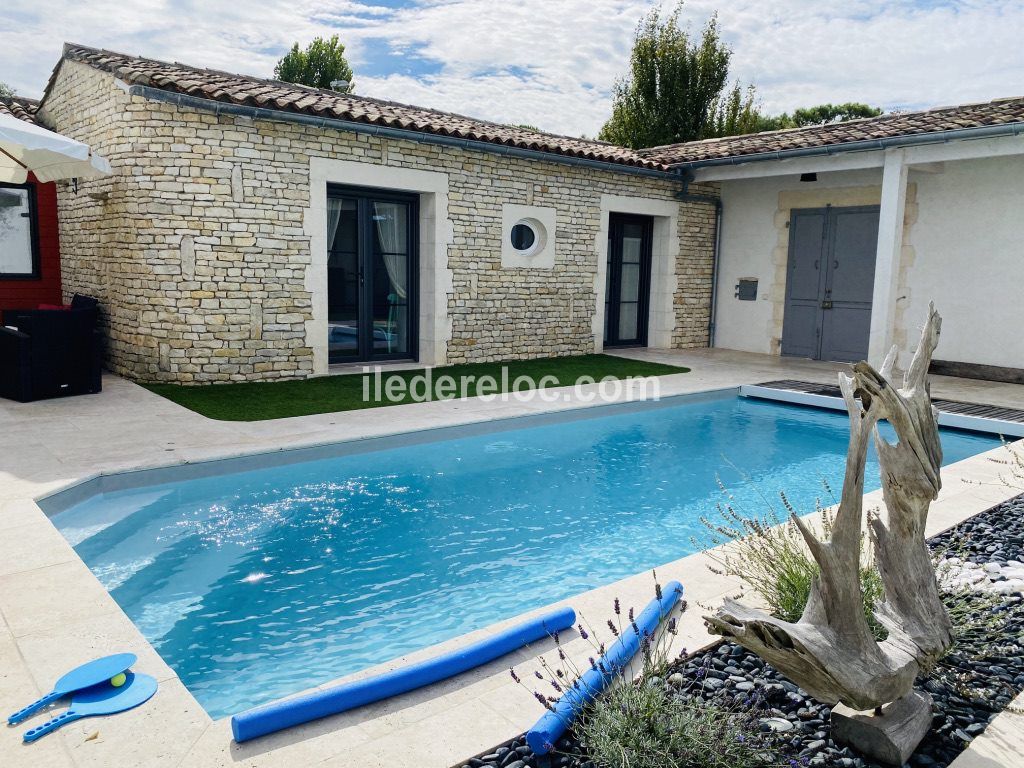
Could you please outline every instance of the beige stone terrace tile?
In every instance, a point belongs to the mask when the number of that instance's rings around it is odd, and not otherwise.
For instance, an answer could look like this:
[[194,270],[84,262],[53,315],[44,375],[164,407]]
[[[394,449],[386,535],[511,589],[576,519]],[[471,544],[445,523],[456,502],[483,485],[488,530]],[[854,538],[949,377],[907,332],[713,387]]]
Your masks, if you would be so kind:
[[18,445],[16,450],[5,450],[0,468],[0,485],[6,484],[9,479],[14,480],[21,476],[36,475],[59,463],[59,454],[50,448],[38,443],[23,443]]
[[16,477],[8,476],[0,469],[0,502],[4,503],[45,497],[50,494],[93,477],[95,473],[84,473],[69,468],[62,462],[56,461],[45,470],[39,470]]
[[110,612],[116,608],[111,597],[81,560],[77,560],[15,573],[0,577],[0,609],[13,635],[17,638],[33,633],[65,626]]
[[465,757],[464,749],[467,743],[499,743],[514,725],[493,709],[484,700],[463,704],[403,729],[392,735],[363,744],[357,752],[344,752],[333,756],[321,764],[333,768],[394,768],[398,766],[416,766],[420,768],[448,768],[461,762]]
[[4,730],[0,737],[0,756],[4,768],[72,768],[75,764],[63,740],[59,736],[51,735],[31,744],[23,744],[22,733],[33,725],[29,723],[15,727],[1,726]]
[[6,527],[0,526],[0,577],[43,567],[75,561],[79,558],[66,540],[46,519],[29,521],[17,526]]
[[[70,724],[43,739],[61,739],[77,768],[161,768],[178,765],[210,726],[210,719],[177,678],[160,682],[158,691],[150,701],[138,708],[109,717],[84,719]],[[98,738],[89,738],[97,732]]]
[[[69,768],[73,762],[64,744],[58,739],[43,739],[32,745],[23,745],[22,734],[31,727],[47,720],[47,715],[40,715],[31,722],[14,727],[0,724],[0,764],[5,768]],[[0,712],[3,719],[12,712],[30,703],[44,693],[35,683],[22,657],[16,642],[5,629],[0,634],[0,702],[7,707]]]
[[39,524],[43,522],[48,522],[46,516],[35,502],[27,498],[19,498],[10,500],[0,500],[0,536],[5,536],[5,531],[11,528],[15,528],[28,524]]
[[362,758],[362,746],[372,739],[361,727],[359,714],[354,712],[303,725],[242,744],[233,743],[228,719],[220,720],[210,725],[179,763],[181,768],[226,768],[230,766],[244,766],[248,768],[262,768],[266,766],[310,766],[319,764],[332,755],[350,755],[355,759]]
[[981,736],[975,739],[964,752],[953,761],[950,768],[1018,768],[1024,764],[1024,692],[1014,700],[1009,708],[995,717]]

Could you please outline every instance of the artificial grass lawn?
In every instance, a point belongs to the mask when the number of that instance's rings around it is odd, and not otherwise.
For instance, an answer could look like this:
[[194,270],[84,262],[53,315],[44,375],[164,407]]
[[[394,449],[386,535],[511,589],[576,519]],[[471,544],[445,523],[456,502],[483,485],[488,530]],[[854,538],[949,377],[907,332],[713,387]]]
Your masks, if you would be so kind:
[[[204,386],[186,386],[171,384],[146,384],[149,390],[212,419],[231,421],[255,421],[386,406],[415,401],[408,388],[404,388],[404,397],[398,400],[374,399],[375,383],[372,373],[340,375],[277,382],[249,382]],[[536,382],[547,376],[555,377],[557,383],[545,382],[546,386],[566,386],[574,384],[580,377],[588,376],[598,381],[604,378],[646,377],[689,372],[687,368],[627,359],[608,355],[594,354],[580,356],[504,362],[454,365],[430,369],[435,388],[439,376],[453,376],[461,389],[460,377],[476,377],[468,392],[469,396],[495,393],[490,391],[479,392],[477,381],[483,376],[492,376],[502,392],[502,367],[508,367],[507,383],[511,384],[520,376],[529,376]],[[424,373],[424,369],[381,373],[381,391],[386,392],[388,379],[395,378],[409,380]],[[364,400],[363,381],[369,377],[370,401]],[[438,399],[435,392],[431,391],[429,399]]]

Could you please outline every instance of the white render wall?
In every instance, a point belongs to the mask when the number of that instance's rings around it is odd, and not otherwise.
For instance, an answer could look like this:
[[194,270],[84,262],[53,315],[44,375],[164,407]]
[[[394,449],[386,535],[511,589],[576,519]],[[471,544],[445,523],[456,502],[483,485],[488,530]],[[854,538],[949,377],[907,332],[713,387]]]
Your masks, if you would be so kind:
[[[930,299],[945,319],[940,344],[935,356],[939,360],[1024,368],[1024,155],[946,162],[935,172],[910,171],[894,335],[904,361],[914,345]],[[879,203],[881,169],[819,173],[817,182],[801,183],[796,175],[722,181],[723,219],[715,347],[778,355],[784,299],[784,247],[789,208]],[[745,276],[759,279],[758,299],[752,303],[734,298],[736,282]]]
[[944,319],[941,340],[934,358],[941,360],[1024,368],[1024,155],[946,163],[942,174],[922,175],[918,181],[918,217],[911,231],[915,260],[907,269],[904,313],[908,341],[915,342],[929,300],[933,300]]
[[[715,347],[778,355],[780,350],[782,308],[784,301],[785,242],[788,235],[788,211],[780,213],[780,204],[798,203],[793,207],[819,207],[828,204],[877,204],[880,196],[881,169],[837,173],[818,173],[818,182],[802,183],[797,175],[720,182],[723,207],[722,233],[717,295]],[[736,286],[740,278],[755,278],[759,280],[757,301],[741,301],[735,297]]]

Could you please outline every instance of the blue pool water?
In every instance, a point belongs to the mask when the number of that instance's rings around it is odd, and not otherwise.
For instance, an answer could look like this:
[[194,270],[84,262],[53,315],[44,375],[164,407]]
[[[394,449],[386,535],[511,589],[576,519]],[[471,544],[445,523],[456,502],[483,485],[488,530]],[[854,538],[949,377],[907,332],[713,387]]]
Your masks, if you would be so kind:
[[[759,515],[781,489],[801,510],[812,511],[817,498],[829,504],[821,479],[840,490],[848,432],[846,415],[729,395],[587,418],[116,491],[93,496],[53,515],[54,523],[213,718],[225,716],[684,556],[696,549],[690,538],[705,536],[699,516],[712,514],[722,497],[716,476],[728,487],[738,508]],[[996,438],[944,430],[942,438],[947,464],[999,445]],[[867,468],[867,490],[879,487],[876,462]]]

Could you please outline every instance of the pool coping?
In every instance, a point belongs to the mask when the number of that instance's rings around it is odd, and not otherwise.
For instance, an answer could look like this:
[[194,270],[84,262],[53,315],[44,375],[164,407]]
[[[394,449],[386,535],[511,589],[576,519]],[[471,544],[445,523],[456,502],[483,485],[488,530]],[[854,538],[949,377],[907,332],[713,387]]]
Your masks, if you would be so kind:
[[[10,587],[10,576],[28,575],[23,581],[52,599],[47,627],[31,624],[38,607],[30,602],[4,606],[6,637],[0,634],[0,661],[19,660],[10,680],[0,681],[0,702],[13,704],[25,698],[25,690],[38,691],[66,667],[77,662],[74,652],[89,657],[110,646],[113,638],[140,650],[140,669],[157,675],[163,690],[149,705],[117,718],[66,728],[63,734],[29,748],[9,749],[10,728],[0,742],[14,765],[208,765],[292,765],[300,761],[328,765],[348,765],[355,750],[359,766],[436,766],[446,768],[520,733],[541,712],[529,694],[513,684],[506,671],[510,659],[528,675],[538,663],[532,648],[428,689],[240,746],[231,743],[227,718],[212,721],[52,525],[35,500],[0,501],[17,523],[0,525],[38,536],[27,567],[0,577],[0,587]],[[929,518],[929,536],[1019,493],[997,484],[998,471],[991,461],[998,448],[943,468],[946,484]],[[641,573],[340,679],[356,679],[452,649],[554,606],[571,604],[592,621],[605,618],[613,596],[639,607],[651,596],[651,574]],[[737,581],[710,572],[711,558],[704,551],[658,568],[660,580],[681,579],[692,607],[684,617],[675,643],[693,648],[716,641],[703,628],[699,612],[740,589]],[[125,471],[118,467],[60,484],[65,489]],[[566,650],[579,662],[590,649],[579,640],[567,643]],[[515,420],[523,414],[460,421],[492,428],[494,420]],[[543,411],[578,411],[608,404],[591,402]],[[225,459],[267,454],[266,450],[252,450],[209,458]],[[87,586],[81,594],[55,587],[80,581]],[[881,506],[880,491],[865,495],[868,505]],[[53,496],[56,486],[40,486],[39,497]],[[732,386],[692,390],[702,393],[736,389]],[[313,448],[338,442],[330,439],[301,447]],[[195,463],[187,460],[162,464],[165,468]],[[406,430],[395,429],[372,437],[403,434]],[[66,648],[68,638],[75,638],[76,652]],[[103,735],[87,741],[94,731]],[[88,618],[94,611],[101,619]]]

